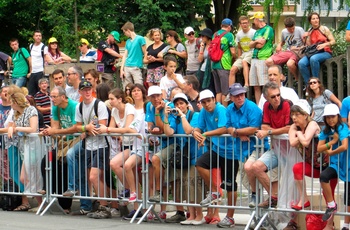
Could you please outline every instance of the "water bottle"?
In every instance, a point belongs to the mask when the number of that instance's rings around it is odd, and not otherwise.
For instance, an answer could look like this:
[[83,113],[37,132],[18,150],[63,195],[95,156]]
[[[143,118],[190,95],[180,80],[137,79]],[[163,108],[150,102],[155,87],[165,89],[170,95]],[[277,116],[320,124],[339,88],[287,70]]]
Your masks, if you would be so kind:
[[95,127],[98,128],[100,127],[98,120],[98,117],[95,115],[92,120]]

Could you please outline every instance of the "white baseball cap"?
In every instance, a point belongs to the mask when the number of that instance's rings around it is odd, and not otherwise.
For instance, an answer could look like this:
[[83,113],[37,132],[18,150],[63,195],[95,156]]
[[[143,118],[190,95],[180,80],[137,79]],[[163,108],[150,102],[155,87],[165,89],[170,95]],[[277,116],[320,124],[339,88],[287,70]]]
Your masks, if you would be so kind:
[[201,91],[199,95],[199,101],[200,101],[207,98],[213,98],[214,96],[214,95],[210,90],[206,89],[206,90]]
[[311,108],[308,102],[304,99],[301,99],[297,101],[294,105],[298,106],[304,111],[308,114],[310,115],[311,111]]
[[336,115],[340,114],[339,109],[339,108],[336,104],[330,103],[332,104],[328,104],[325,106],[323,116]]
[[148,90],[148,96],[150,96],[156,94],[162,94],[161,88],[159,86],[153,85],[154,86],[150,86]]
[[187,35],[192,32],[194,32],[194,29],[191,27],[186,27],[184,31],[185,34]]
[[182,99],[188,104],[189,104],[187,96],[183,93],[178,93],[174,96],[173,101],[174,105],[176,103],[174,102],[178,99]]

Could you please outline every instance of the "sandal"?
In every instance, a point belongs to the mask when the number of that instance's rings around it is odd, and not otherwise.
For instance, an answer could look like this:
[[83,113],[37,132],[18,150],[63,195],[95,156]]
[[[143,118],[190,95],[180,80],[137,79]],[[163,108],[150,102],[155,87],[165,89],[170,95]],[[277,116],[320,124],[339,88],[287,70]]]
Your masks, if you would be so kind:
[[206,216],[204,216],[204,218],[207,224],[208,224],[212,221],[212,217]]
[[27,204],[22,204],[13,210],[14,211],[29,211],[27,210],[31,209],[31,207],[29,203]]
[[214,225],[218,224],[220,222],[220,218],[216,217],[213,217],[209,224]]

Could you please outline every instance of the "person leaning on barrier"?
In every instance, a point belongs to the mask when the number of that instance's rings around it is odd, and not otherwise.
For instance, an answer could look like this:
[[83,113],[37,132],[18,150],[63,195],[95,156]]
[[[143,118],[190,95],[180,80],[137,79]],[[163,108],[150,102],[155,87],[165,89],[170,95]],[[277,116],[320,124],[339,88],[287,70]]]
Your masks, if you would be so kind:
[[[325,106],[323,115],[324,117],[325,127],[319,135],[319,142],[317,147],[317,151],[330,155],[330,160],[329,167],[321,172],[320,179],[322,189],[327,205],[326,211],[322,218],[323,221],[333,222],[332,220],[338,208],[331,190],[330,180],[340,177],[339,178],[345,182],[344,189],[344,195],[343,200],[346,207],[346,212],[350,211],[350,197],[349,180],[348,176],[350,172],[348,148],[348,136],[349,128],[347,124],[341,120],[339,109],[336,104],[329,104]],[[344,225],[344,229],[349,229],[350,216],[345,216]]]
[[[199,203],[201,206],[206,207],[218,201],[221,196],[213,179],[211,179],[211,170],[214,168],[221,168],[221,177],[223,180],[221,187],[227,190],[228,206],[232,206],[237,197],[237,186],[236,177],[238,172],[239,164],[238,160],[239,156],[238,152],[233,154],[233,146],[232,137],[217,137],[228,132],[226,126],[227,122],[226,109],[223,105],[216,101],[213,93],[209,90],[204,90],[200,92],[199,99],[203,107],[199,114],[198,125],[192,132],[193,137],[199,142],[199,146],[204,146],[208,136],[210,138],[210,142],[213,146],[207,147],[212,150],[206,152],[197,160],[196,167],[200,176],[204,179],[205,184],[211,189],[207,197]],[[228,209],[226,217],[217,224],[218,227],[232,227],[235,223],[233,217],[234,213],[234,209]]]
[[[62,87],[58,86],[53,89],[50,96],[52,103],[52,114],[51,125],[46,125],[46,128],[42,132],[43,135],[50,136],[72,134],[76,132],[75,123],[76,125],[75,116],[75,110],[78,103],[68,98],[65,91]],[[52,158],[60,160],[63,165],[58,169],[56,169],[58,162],[53,162],[51,170],[52,172],[52,191],[56,193],[61,193],[68,189],[68,174],[66,173],[68,170],[67,163],[62,158],[58,159],[57,155],[61,150],[61,157],[63,157],[67,154],[68,148],[64,147],[65,146],[64,142],[58,142],[56,149],[53,149],[52,154],[53,154]],[[59,203],[64,210],[68,213],[72,203],[72,199],[58,198]],[[75,142],[79,140],[79,138],[74,141],[74,136],[61,136],[61,138],[66,139],[66,144],[71,147],[73,146]],[[44,185],[46,181],[45,178],[46,174],[45,167],[46,169],[45,160],[43,158],[41,166],[42,174],[44,178]],[[45,184],[42,191],[40,191],[41,194],[45,194]],[[56,187],[56,180],[58,180],[58,187]]]
[[[226,127],[229,134],[234,137],[234,150],[235,154],[240,154],[240,160],[244,162],[246,158],[247,160],[244,165],[245,168],[249,169],[256,159],[255,144],[256,146],[256,138],[251,136],[261,127],[262,121],[262,112],[256,104],[245,97],[245,94],[247,91],[246,87],[242,87],[241,83],[235,83],[229,87],[230,98],[233,103],[228,106],[226,114],[227,116],[227,122]],[[252,190],[251,201],[249,205],[255,207],[256,197],[256,191],[255,184],[251,184],[251,192]],[[265,149],[268,148],[268,142],[264,147]]]
[[[31,134],[39,132],[38,121],[38,114],[36,108],[29,105],[23,93],[17,92],[10,96],[12,104],[11,106],[14,111],[13,117],[8,127],[8,138],[12,141],[17,135],[18,139],[18,149],[23,163],[21,167],[21,174],[20,179],[25,187],[24,193],[35,193],[42,188],[43,183],[39,165],[43,156],[43,148],[39,148],[43,144],[41,140],[38,136],[24,136],[24,134]],[[13,211],[27,211],[31,208],[29,202],[27,195],[22,195],[22,204]],[[36,197],[39,207],[43,199],[41,197]]]
[[[200,184],[201,178],[196,174],[194,165],[196,160],[202,153],[203,148],[196,150],[197,146],[193,137],[189,139],[185,137],[186,138],[176,137],[176,144],[171,145],[166,150],[170,153],[162,152],[162,166],[166,169],[167,157],[175,157],[173,154],[177,151],[178,145],[182,154],[191,153],[189,154],[190,162],[190,166],[184,166],[188,164],[188,158],[182,158],[183,170],[184,175],[178,175],[180,170],[173,169],[174,165],[168,165],[170,170],[170,174],[174,173],[178,174],[175,177],[179,179],[179,177],[186,178],[190,177],[189,180],[184,182],[184,189],[181,189],[181,184],[177,183],[174,193],[177,199],[181,198],[181,191],[186,196],[182,199],[186,199],[190,203],[200,203],[200,195],[202,191],[202,188]],[[164,133],[168,136],[175,134],[191,134],[193,127],[197,126],[199,112],[194,112],[189,109],[189,102],[185,94],[181,93],[177,93],[174,98],[173,101],[175,108],[166,107],[164,122]],[[179,223],[187,225],[202,225],[205,221],[203,217],[202,208],[189,206],[188,208],[190,216],[187,220],[183,220]],[[186,197],[188,192],[189,192],[190,197]],[[179,215],[179,220],[184,218]],[[176,200],[176,202],[183,202],[180,200]],[[197,202],[195,199],[197,193]],[[173,176],[169,176],[170,179]]]
[[[290,109],[293,103],[281,97],[280,87],[275,82],[269,82],[263,86],[263,93],[267,101],[264,105],[263,113],[263,117],[261,129],[256,132],[256,135],[260,140],[270,135],[278,135],[288,133],[292,121],[290,115]],[[273,150],[277,140],[274,140],[272,136],[271,137],[271,149],[263,154],[258,160],[253,163],[250,170],[246,171],[251,185],[256,183],[256,177],[266,190],[270,197],[266,200],[258,205],[260,208],[276,207],[278,199],[278,178],[271,178],[272,185],[270,185],[270,180],[267,174],[268,171],[275,169],[279,164],[277,155],[278,153]]]

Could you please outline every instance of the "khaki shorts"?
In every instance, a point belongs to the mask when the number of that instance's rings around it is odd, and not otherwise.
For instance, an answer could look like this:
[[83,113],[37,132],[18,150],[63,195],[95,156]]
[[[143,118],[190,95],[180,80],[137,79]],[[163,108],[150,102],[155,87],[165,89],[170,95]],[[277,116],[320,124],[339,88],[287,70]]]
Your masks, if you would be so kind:
[[242,62],[245,61],[250,64],[252,59],[252,52],[246,52],[244,53],[239,57],[238,58],[234,63],[233,65],[237,67],[240,71],[243,67],[243,66]]
[[204,190],[204,196],[205,195],[207,191],[207,186],[204,185],[204,182],[200,176],[194,165],[192,165],[189,170],[184,170],[184,174],[182,178],[183,184],[183,189],[182,193],[183,195],[183,199],[187,201],[189,203],[194,203],[199,204],[204,198],[202,194]]
[[249,76],[249,82],[250,86],[262,86],[269,82],[268,77],[268,73],[267,71],[268,69],[265,63],[265,60],[253,59],[252,58],[251,64]]
[[127,84],[131,83],[134,84],[138,83],[142,85],[143,85],[143,81],[142,72],[141,68],[137,67],[124,67],[124,74],[125,78],[123,81],[123,88],[125,88]]

